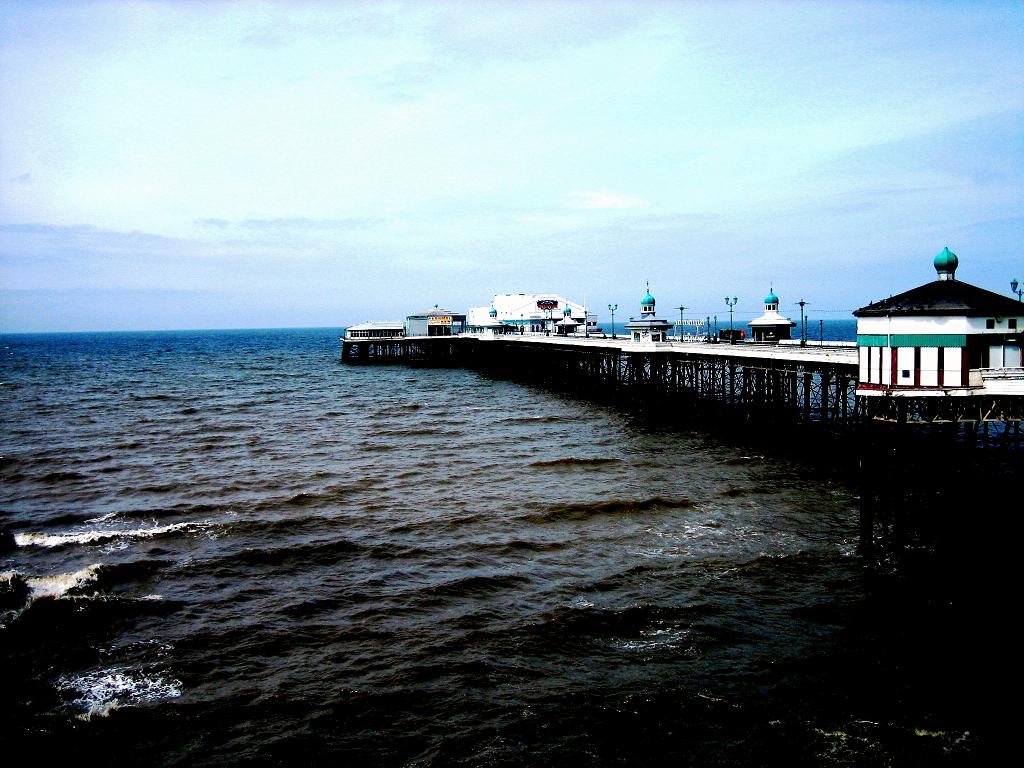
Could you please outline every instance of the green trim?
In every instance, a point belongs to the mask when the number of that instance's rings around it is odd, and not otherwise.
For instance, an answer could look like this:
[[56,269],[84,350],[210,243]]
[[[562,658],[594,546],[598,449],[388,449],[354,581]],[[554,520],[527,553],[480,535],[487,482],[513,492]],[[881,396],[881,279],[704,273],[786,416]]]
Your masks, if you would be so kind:
[[888,346],[888,336],[885,334],[857,334],[857,342],[858,346],[868,346],[881,347]]
[[965,334],[891,334],[890,339],[890,347],[966,347],[967,339]]
[[967,339],[966,334],[857,334],[857,346],[866,347],[942,347],[961,348],[966,347]]

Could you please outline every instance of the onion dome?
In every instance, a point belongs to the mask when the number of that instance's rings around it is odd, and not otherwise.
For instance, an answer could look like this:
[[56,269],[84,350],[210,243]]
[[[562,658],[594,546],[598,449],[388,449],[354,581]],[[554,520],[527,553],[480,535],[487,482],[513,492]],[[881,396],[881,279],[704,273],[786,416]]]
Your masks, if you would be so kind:
[[643,298],[641,301],[642,305],[655,305],[655,299],[648,290],[647,294]]
[[765,304],[779,304],[779,298],[774,292],[773,287],[765,298],[764,301]]
[[946,247],[941,252],[936,255],[933,263],[940,280],[947,280],[954,279],[955,272],[958,266],[958,257]]
[[563,311],[564,316],[568,317],[571,315],[571,311],[570,307],[566,306]]
[[492,319],[497,317],[497,310],[493,307],[491,307],[489,311],[489,315]]

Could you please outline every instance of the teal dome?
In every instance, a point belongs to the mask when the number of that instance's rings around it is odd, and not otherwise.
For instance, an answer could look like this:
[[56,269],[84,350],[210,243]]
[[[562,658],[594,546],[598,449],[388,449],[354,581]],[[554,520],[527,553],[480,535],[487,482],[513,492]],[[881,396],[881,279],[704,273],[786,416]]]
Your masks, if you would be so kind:
[[648,292],[641,301],[641,305],[651,305],[655,304],[655,300],[648,290]]
[[765,297],[764,302],[766,304],[779,304],[779,297],[775,294],[773,289],[771,289],[769,294]]
[[497,311],[496,309],[492,307],[489,311],[489,316],[493,318],[497,316]]
[[946,247],[941,252],[936,255],[934,261],[934,266],[937,272],[941,273],[954,273],[958,265],[958,257]]
[[571,315],[571,311],[570,307],[566,306],[563,311],[563,314],[567,317]]

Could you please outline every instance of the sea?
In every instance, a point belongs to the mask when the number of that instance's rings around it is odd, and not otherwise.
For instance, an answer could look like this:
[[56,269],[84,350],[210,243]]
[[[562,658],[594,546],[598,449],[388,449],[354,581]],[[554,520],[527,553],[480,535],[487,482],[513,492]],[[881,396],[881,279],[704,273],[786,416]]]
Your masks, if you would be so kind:
[[0,335],[0,747],[3,755],[67,756],[67,765],[672,766],[898,766],[983,764],[996,730],[989,689],[1007,661],[994,639],[1010,609],[981,610],[975,589],[866,559],[858,553],[858,485],[812,448],[805,454],[772,450],[772,437],[668,423],[657,414],[460,369],[340,364],[339,329],[264,330]]

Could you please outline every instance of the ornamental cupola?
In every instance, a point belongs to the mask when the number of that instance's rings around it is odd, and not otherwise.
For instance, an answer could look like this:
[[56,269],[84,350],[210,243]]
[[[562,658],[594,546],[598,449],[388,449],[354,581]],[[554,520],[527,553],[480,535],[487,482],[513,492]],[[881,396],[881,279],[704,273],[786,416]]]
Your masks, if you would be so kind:
[[933,263],[938,275],[938,280],[955,280],[955,274],[958,264],[958,257],[946,247],[936,256]]
[[649,284],[648,282],[646,295],[641,299],[641,317],[652,316],[655,314],[655,306],[656,302],[649,289]]

